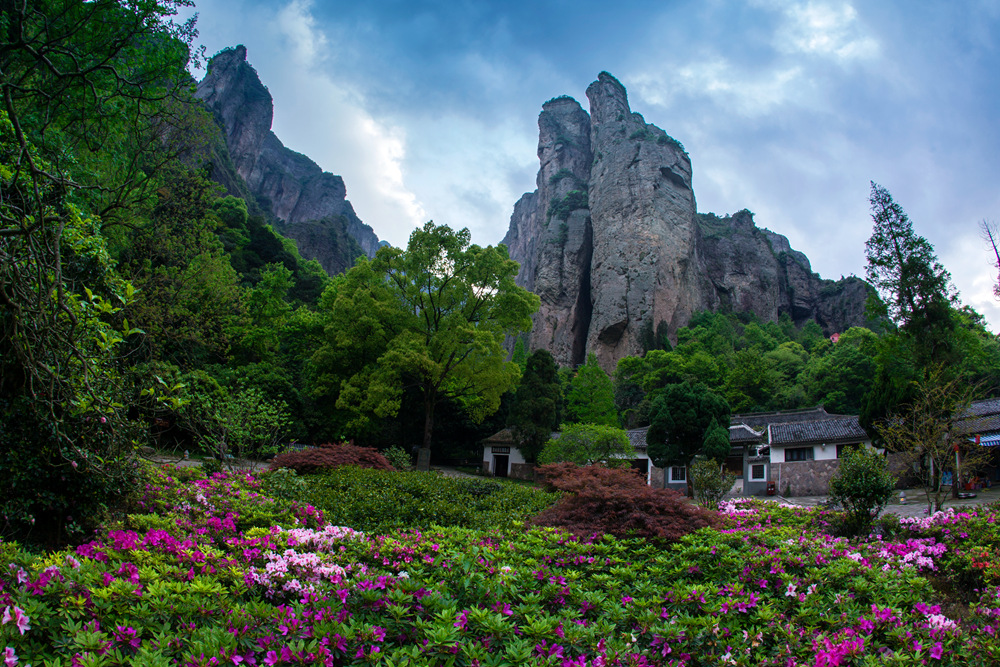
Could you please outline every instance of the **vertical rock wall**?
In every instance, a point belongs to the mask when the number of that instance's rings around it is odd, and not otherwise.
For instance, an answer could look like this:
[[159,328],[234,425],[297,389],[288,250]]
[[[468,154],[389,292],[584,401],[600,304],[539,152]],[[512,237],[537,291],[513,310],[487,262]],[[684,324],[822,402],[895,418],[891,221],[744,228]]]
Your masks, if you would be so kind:
[[333,274],[341,272],[350,266],[359,254],[374,255],[381,243],[373,231],[359,219],[346,196],[346,188],[342,177],[325,172],[311,159],[284,146],[271,130],[274,101],[254,70],[246,61],[247,52],[244,46],[221,51],[210,62],[207,75],[198,85],[196,94],[212,112],[223,131],[230,156],[237,174],[242,178],[257,201],[280,221],[278,231],[297,242],[301,255],[307,259],[317,259],[327,272]]
[[671,337],[700,309],[752,312],[768,321],[788,312],[798,324],[813,318],[830,333],[864,323],[864,302],[868,292],[866,283],[853,277],[836,283],[818,278],[804,254],[792,250],[784,236],[756,227],[749,210],[723,217],[697,214],[690,158],[679,143],[630,109],[625,88],[611,75],[603,72],[587,91],[591,111],[589,115],[570,97],[555,98],[545,104],[539,118],[537,191],[524,195],[515,206],[505,244],[521,266],[518,283],[542,297],[528,346],[548,349],[562,366],[583,363],[586,353],[594,351],[605,370],[613,370],[619,358],[643,353],[643,340],[664,327]]

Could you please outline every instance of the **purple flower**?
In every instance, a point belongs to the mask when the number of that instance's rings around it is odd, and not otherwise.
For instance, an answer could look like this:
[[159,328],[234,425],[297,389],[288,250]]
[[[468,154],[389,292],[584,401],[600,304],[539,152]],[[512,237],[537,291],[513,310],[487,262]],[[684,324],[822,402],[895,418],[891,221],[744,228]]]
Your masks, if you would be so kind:
[[941,642],[936,642],[930,650],[929,654],[931,658],[941,660],[943,653],[943,647]]

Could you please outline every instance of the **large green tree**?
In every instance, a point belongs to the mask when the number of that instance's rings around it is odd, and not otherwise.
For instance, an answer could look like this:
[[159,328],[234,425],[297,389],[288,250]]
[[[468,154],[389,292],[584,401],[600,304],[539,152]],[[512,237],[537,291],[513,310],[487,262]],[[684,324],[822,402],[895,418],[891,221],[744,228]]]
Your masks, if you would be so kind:
[[609,467],[628,467],[635,455],[625,430],[613,426],[590,424],[565,424],[556,438],[549,439],[538,458],[540,464],[571,462],[583,465],[602,463]]
[[872,182],[870,200],[874,231],[866,243],[867,277],[882,299],[871,303],[875,315],[887,316],[892,323],[913,333],[924,346],[929,357],[935,358],[942,346],[947,346],[947,333],[952,327],[950,313],[952,298],[950,291],[950,275],[937,259],[932,245],[923,237],[916,234],[907,215],[884,187]]
[[372,417],[386,417],[397,413],[405,390],[412,386],[419,391],[424,408],[423,449],[431,450],[435,408],[445,398],[457,402],[476,422],[497,411],[502,394],[514,386],[521,372],[515,363],[505,360],[504,337],[528,330],[540,299],[514,283],[519,264],[509,259],[505,246],[485,247],[471,244],[469,230],[456,231],[429,222],[411,234],[406,250],[383,246],[372,260],[363,258],[323,295],[328,311],[325,345],[314,356],[314,376],[331,389],[341,374],[336,405],[351,412],[353,428],[366,425]]
[[870,199],[874,231],[866,244],[867,276],[880,298],[869,299],[869,315],[889,322],[891,330],[881,339],[878,357],[879,363],[873,384],[864,401],[860,422],[875,434],[874,426],[889,416],[897,407],[914,399],[917,385],[926,378],[932,368],[957,368],[955,356],[955,331],[957,322],[950,285],[950,275],[939,262],[930,243],[916,233],[906,214],[886,189],[872,182]]
[[579,367],[570,381],[566,397],[566,418],[571,423],[584,423],[618,427],[619,423],[614,394],[614,383],[600,366],[595,355],[590,353],[585,364]]
[[730,407],[725,399],[701,384],[682,383],[668,386],[653,402],[651,409],[651,422],[647,435],[648,455],[658,468],[673,464],[687,465],[698,454],[702,453],[710,458],[721,460],[729,453],[728,430],[723,445],[718,435],[718,428],[727,429],[730,418]]
[[1,529],[25,536],[32,530],[48,534],[41,539],[63,539],[71,533],[67,517],[97,522],[102,506],[128,490],[136,472],[130,459],[138,433],[129,417],[120,342],[134,332],[119,309],[130,300],[135,290],[118,276],[102,232],[109,221],[126,222],[149,197],[163,164],[179,155],[172,144],[163,142],[205,114],[191,111],[189,76],[185,70],[194,25],[174,26],[169,20],[178,3],[167,0],[115,1],[39,0],[0,3],[0,324],[0,496],[7,503],[0,510],[9,520]]
[[534,462],[537,456],[554,431],[558,430],[562,414],[562,385],[558,373],[558,367],[551,353],[540,348],[527,357],[522,378],[514,396],[508,420],[508,424],[512,429],[522,455],[530,462]]

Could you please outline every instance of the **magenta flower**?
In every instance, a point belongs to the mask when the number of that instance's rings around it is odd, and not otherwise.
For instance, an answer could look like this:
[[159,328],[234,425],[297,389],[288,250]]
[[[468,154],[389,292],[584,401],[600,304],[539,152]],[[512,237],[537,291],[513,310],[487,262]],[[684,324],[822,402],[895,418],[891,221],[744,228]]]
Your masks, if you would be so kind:
[[931,658],[941,660],[943,653],[943,647],[941,642],[936,642],[930,650],[929,654]]
[[15,667],[18,663],[18,657],[14,649],[9,646],[5,648],[3,655],[4,655],[4,663],[5,667]]
[[0,625],[13,621],[22,636],[28,630],[30,630],[29,618],[22,609],[16,606],[12,607],[9,606],[5,608],[3,615],[0,618]]

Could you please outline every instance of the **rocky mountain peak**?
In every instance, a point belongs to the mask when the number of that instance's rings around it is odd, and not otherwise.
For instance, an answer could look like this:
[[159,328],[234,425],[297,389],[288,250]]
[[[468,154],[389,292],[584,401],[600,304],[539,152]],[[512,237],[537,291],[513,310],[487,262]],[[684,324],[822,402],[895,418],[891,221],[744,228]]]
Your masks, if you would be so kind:
[[[247,61],[247,49],[240,45],[222,51],[211,59],[206,76],[198,85],[196,94],[213,114],[222,131],[236,174],[243,180],[258,203],[278,219],[278,231],[297,242],[302,256],[308,259],[317,259],[328,273],[338,273],[350,266],[359,254],[374,256],[380,242],[370,227],[360,220],[346,197],[346,188],[342,177],[325,172],[310,158],[287,148],[271,130],[273,115],[273,99],[254,69]],[[218,167],[212,175],[234,195],[239,194],[228,174]]]
[[792,249],[784,236],[756,226],[751,211],[742,210],[729,217],[698,213],[692,185],[693,172],[690,158],[680,143],[630,109],[626,88],[612,75],[603,71],[587,90],[590,114],[570,97],[557,97],[544,104],[539,119],[537,191],[525,194],[515,206],[505,242],[521,267],[518,282],[542,298],[528,342],[530,349],[547,348],[563,366],[582,363],[587,352],[594,352],[605,369],[611,371],[622,356],[642,354],[655,332],[673,336],[696,311],[725,309],[752,312],[771,321],[787,311],[798,324],[813,318],[830,333],[864,322],[865,282],[853,278],[833,284],[812,273],[806,256]]

